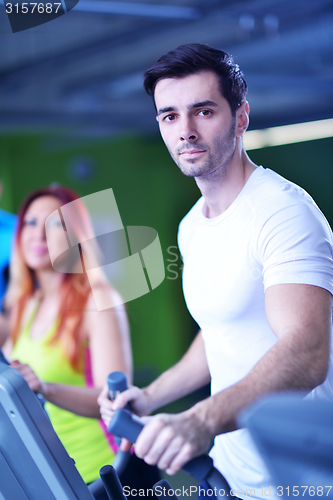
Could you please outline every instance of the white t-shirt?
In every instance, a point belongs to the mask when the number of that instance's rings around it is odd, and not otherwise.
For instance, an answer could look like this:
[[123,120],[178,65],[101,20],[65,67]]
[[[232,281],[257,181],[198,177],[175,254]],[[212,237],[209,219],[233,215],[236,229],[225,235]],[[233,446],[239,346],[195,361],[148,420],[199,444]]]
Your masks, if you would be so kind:
[[[189,311],[202,330],[206,353],[211,376],[211,392],[214,394],[236,383],[245,376],[277,340],[266,319],[264,303],[264,291],[274,284],[297,283],[315,285],[333,292],[332,232],[327,221],[311,197],[301,188],[268,169],[257,167],[238,196],[227,210],[217,217],[209,219],[202,214],[206,204],[201,197],[180,224],[178,236],[179,247],[184,261],[183,278],[184,295]],[[242,429],[216,437],[212,455],[215,465],[225,476],[237,496],[246,498],[246,490],[255,489],[256,494],[251,498],[262,498],[261,492],[272,486],[271,499],[276,497],[272,480],[247,431]],[[312,394],[320,394],[333,401],[333,374],[331,366],[327,382],[314,390]]]

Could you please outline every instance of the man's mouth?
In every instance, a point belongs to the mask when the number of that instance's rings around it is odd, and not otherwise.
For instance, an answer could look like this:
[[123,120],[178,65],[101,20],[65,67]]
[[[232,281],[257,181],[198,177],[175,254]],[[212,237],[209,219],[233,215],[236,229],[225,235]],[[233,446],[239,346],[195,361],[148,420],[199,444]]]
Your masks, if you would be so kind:
[[191,149],[193,150],[185,150],[179,153],[180,155],[181,156],[187,158],[192,158],[197,156],[205,152],[205,150],[197,150]]

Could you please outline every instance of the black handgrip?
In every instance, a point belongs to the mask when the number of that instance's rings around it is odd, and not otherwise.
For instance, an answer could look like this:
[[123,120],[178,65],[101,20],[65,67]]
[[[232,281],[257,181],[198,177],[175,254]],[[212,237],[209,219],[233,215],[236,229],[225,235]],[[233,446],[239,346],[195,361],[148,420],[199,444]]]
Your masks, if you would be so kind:
[[202,455],[195,458],[190,461],[183,466],[182,470],[186,472],[196,479],[201,482],[208,477],[214,468],[213,461],[211,457],[207,455]]
[[126,410],[122,409],[118,409],[108,427],[109,432],[120,437],[124,437],[132,443],[136,442],[137,438],[144,426],[144,424],[140,421],[138,416],[134,418],[132,414]]
[[127,381],[126,376],[123,372],[117,371],[110,373],[107,378],[108,388],[110,392],[111,392],[114,399],[115,399],[118,391],[122,392],[127,389]]
[[[143,422],[140,422],[139,418],[134,416],[126,410],[120,409],[116,411],[116,412],[109,426],[108,430],[112,433],[118,436],[124,437],[134,444],[144,425]],[[199,481],[201,481],[208,477],[214,467],[212,459],[207,454],[193,459],[184,466],[183,470]]]
[[179,500],[174,491],[172,487],[167,480],[163,479],[154,484],[153,488],[155,495],[156,496],[162,499],[165,499],[170,500],[170,496],[174,500]]
[[124,495],[122,487],[116,471],[111,465],[106,465],[100,469],[100,476],[103,483],[105,489],[110,500],[126,500],[126,496]]
[[[126,375],[123,372],[117,371],[110,373],[107,378],[107,381],[109,392],[111,392],[113,399],[115,399],[117,395],[118,392],[122,392],[126,390],[128,388]],[[130,411],[130,406],[128,402],[125,407],[126,410]],[[113,433],[108,426],[108,431],[116,436],[118,435],[114,433]],[[121,443],[116,443],[119,444]]]

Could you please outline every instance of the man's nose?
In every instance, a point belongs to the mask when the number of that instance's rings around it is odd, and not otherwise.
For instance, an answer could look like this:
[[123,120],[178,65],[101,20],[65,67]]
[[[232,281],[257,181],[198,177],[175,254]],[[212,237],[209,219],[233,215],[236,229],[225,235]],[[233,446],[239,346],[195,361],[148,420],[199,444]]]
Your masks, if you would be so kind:
[[191,120],[187,118],[182,120],[180,138],[181,141],[194,141],[198,139],[198,134],[196,130],[192,120]]

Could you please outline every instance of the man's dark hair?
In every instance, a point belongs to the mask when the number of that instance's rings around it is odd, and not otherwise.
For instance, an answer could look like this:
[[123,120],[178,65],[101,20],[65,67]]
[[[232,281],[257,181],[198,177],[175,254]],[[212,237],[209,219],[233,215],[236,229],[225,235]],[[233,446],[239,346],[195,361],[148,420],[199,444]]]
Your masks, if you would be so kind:
[[207,45],[199,44],[188,44],[182,45],[159,58],[159,60],[144,73],[144,87],[147,93],[154,98],[154,94],[156,85],[160,80],[167,78],[181,78],[204,71],[214,71],[220,80],[220,90],[223,97],[228,101],[233,115],[246,96],[247,90],[247,84],[243,74],[239,67],[233,60],[232,56],[221,50],[216,49]]

